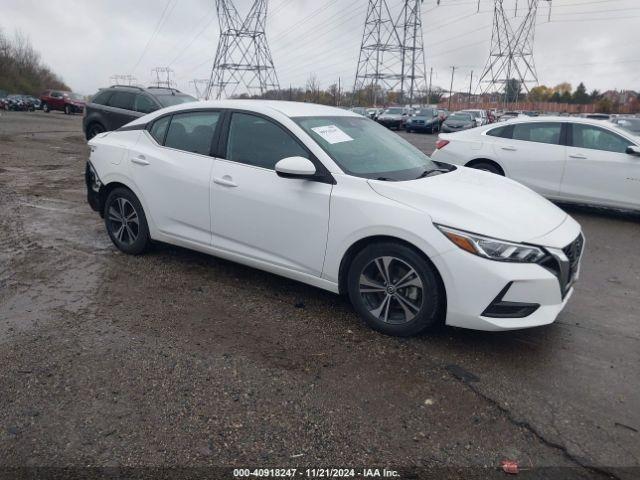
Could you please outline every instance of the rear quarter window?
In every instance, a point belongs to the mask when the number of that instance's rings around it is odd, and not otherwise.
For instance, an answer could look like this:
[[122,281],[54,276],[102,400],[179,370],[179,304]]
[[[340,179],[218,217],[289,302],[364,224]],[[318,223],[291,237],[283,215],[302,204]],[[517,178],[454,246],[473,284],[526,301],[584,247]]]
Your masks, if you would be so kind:
[[112,92],[110,91],[101,91],[103,92],[99,92],[92,98],[91,102],[95,104],[104,105],[108,103],[110,96],[111,98]]

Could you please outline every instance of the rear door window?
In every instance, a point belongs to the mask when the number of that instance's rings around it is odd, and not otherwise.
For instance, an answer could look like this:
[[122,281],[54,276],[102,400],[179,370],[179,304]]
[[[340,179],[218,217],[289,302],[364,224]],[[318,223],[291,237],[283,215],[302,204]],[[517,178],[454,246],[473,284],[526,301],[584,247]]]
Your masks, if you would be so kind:
[[512,139],[532,142],[558,145],[560,143],[561,131],[562,130],[561,123],[549,122],[537,122],[535,123],[521,123],[513,125]]
[[486,135],[496,137],[510,139],[512,138],[513,126],[511,125],[504,125],[487,131]]
[[165,146],[176,149],[203,155],[210,155],[214,136],[220,117],[220,112],[210,111],[204,112],[192,112],[173,115],[171,121],[166,137]]
[[92,103],[102,105],[106,105],[112,93],[111,91],[103,91],[98,93],[93,97],[92,102]]
[[117,108],[128,110],[133,110],[133,107],[135,96],[136,95],[130,92],[116,91],[111,97],[108,102],[108,105],[112,107]]

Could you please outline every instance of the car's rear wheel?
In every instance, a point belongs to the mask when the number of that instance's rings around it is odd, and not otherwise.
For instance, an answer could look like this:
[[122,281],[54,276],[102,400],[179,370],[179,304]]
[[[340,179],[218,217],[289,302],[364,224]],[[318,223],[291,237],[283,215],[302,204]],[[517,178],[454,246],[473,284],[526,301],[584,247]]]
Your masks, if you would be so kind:
[[148,227],[145,214],[139,201],[135,195],[129,190],[125,188],[116,188],[109,194],[105,203],[104,212],[105,225],[110,238],[116,247],[123,252],[128,254],[135,255],[143,253],[148,247],[150,243],[150,239]]
[[472,168],[492,173],[499,175],[504,176],[504,172],[501,170],[499,166],[494,163],[487,161],[479,161],[469,165]]
[[47,103],[43,103],[42,108],[45,113],[50,113],[50,108],[48,104]]
[[369,245],[357,254],[350,266],[347,282],[349,297],[355,309],[370,327],[385,334],[400,336],[409,336],[417,334],[431,327],[441,324],[444,301],[444,291],[434,266],[426,259],[413,249],[400,243],[386,242]]
[[86,136],[87,140],[91,140],[93,138],[97,135],[106,131],[105,127],[102,124],[95,122],[93,123],[92,123],[88,126]]

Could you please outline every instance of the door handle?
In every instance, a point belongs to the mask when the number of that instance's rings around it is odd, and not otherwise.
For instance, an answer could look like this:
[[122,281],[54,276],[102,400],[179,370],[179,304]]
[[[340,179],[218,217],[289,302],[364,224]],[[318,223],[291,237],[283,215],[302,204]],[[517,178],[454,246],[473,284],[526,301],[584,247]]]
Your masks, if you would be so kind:
[[510,146],[505,146],[501,147],[501,149],[507,151],[516,151],[518,150],[514,147]]
[[587,159],[587,157],[583,155],[579,154],[573,154],[569,155],[570,158],[579,159]]
[[131,162],[138,165],[145,166],[150,165],[150,162],[146,160],[146,158],[142,155],[140,155],[131,159]]
[[234,182],[233,181],[231,177],[227,175],[226,175],[222,178],[216,178],[214,177],[213,181],[214,183],[222,186],[231,187],[237,187],[238,185]]

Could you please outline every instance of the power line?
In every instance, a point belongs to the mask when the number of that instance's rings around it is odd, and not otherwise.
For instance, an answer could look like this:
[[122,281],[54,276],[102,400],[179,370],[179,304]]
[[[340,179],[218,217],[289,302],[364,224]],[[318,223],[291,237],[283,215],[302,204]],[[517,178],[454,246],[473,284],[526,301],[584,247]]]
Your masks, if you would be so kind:
[[[169,6],[173,0],[167,0],[167,1],[159,19],[140,56],[131,71],[133,72],[135,71],[146,54],[151,43],[156,36],[160,29],[166,17],[167,11]],[[172,8],[172,11],[175,6],[175,2]]]

